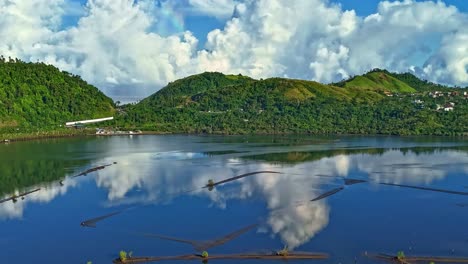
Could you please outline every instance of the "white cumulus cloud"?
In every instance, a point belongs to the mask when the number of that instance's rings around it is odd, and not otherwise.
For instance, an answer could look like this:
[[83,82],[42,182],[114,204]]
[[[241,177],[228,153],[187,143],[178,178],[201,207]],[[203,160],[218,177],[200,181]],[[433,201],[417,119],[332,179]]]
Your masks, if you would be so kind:
[[[119,91],[128,95],[142,94],[146,95],[159,89],[170,81],[204,71],[221,71],[227,73],[242,73],[258,78],[281,76],[308,79],[324,82],[332,82],[379,67],[395,71],[413,70],[419,76],[433,81],[462,86],[468,85],[467,14],[441,1],[384,1],[379,4],[377,12],[366,17],[360,17],[352,10],[344,10],[339,6],[323,0],[186,0],[181,2],[149,0],[88,0],[83,13],[75,26],[62,27],[62,20],[69,12],[71,3],[64,0],[30,0],[4,1],[0,2],[0,54],[16,57],[29,61],[44,61],[79,75],[110,94]],[[206,36],[194,36],[191,32],[183,30],[183,21],[177,12],[184,12],[188,15],[212,16],[226,20],[224,28],[212,30],[206,37],[204,49],[199,48],[199,40]],[[170,24],[181,29],[172,34],[163,34],[160,30]]]

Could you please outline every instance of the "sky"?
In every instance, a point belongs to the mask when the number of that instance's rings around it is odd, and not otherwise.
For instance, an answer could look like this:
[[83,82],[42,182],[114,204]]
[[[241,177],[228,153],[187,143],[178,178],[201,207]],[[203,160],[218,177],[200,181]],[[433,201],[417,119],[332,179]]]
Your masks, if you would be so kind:
[[174,80],[206,71],[216,71],[228,74],[242,74],[257,78],[280,77],[305,79],[327,83],[342,80],[378,67],[398,72],[411,72],[424,79],[439,83],[463,87],[468,86],[468,0],[423,1],[409,0],[389,1],[367,0],[363,1],[353,0],[0,0],[0,54],[34,62],[39,61],[54,65],[63,70],[77,74],[115,99],[121,96],[138,98],[152,94]]

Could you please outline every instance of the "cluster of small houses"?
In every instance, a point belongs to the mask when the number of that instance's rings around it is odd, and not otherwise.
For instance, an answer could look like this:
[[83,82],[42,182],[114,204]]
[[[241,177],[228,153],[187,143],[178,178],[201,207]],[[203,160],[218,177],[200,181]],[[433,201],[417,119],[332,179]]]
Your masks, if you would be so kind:
[[[439,111],[439,110],[446,111],[453,111],[456,103],[450,102],[443,105],[441,105],[437,104],[436,110]],[[423,105],[424,101],[418,99],[413,101],[414,103],[423,106],[420,108],[424,108]]]
[[99,129],[96,129],[96,135],[135,135],[142,134],[142,132],[141,130],[131,131],[122,131],[110,129],[97,128]]
[[[462,95],[461,92],[457,91],[445,92],[437,91],[433,91],[435,92],[429,92],[428,96],[434,98],[445,97],[453,97],[462,96],[465,98],[463,99],[468,99],[468,92],[464,91]],[[448,102],[443,105],[437,105],[436,111],[453,111],[456,104],[452,102]],[[421,106],[421,108],[424,108],[423,103],[425,102],[419,99],[417,99],[412,102]],[[385,96],[393,97],[395,95],[388,91],[384,91]],[[399,94],[395,94],[396,95],[395,96],[399,97]],[[412,97],[416,94],[411,94]]]
[[[445,93],[440,91],[433,91],[435,92],[430,92],[429,95],[430,97],[435,98],[447,96],[450,97],[460,96],[460,92],[456,91],[448,92]],[[463,94],[463,96],[466,100],[468,97],[468,92],[464,91]]]
[[[429,96],[433,98],[443,97],[447,96],[448,97],[453,97],[460,96],[460,92],[457,91],[447,92],[446,93],[438,91],[434,91],[429,93]],[[449,102],[443,105],[437,105],[436,111],[437,110],[449,111],[453,111],[455,106],[455,103],[451,102]],[[468,92],[464,91],[462,96],[466,99],[468,98]]]
[[454,109],[455,104],[452,102],[450,102],[443,105],[444,106],[438,105],[437,104],[437,109],[435,110],[451,111],[455,110]]

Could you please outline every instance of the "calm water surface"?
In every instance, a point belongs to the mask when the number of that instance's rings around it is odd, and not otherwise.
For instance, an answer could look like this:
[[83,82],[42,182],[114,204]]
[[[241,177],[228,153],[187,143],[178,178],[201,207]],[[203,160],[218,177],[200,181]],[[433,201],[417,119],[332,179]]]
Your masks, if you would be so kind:
[[[364,256],[364,252],[393,254],[402,250],[407,255],[436,255],[468,257],[468,196],[380,184],[386,183],[468,192],[468,140],[436,138],[362,137],[298,137],[138,136],[70,139],[17,143],[0,146],[0,200],[38,188],[38,192],[0,203],[0,246],[3,260],[7,263],[111,263],[120,250],[133,251],[134,256],[166,256],[196,253],[191,245],[144,236],[149,233],[199,241],[215,239],[254,223],[259,224],[256,228],[222,245],[209,249],[211,255],[279,250],[286,245],[292,250],[328,253],[330,258],[316,263],[379,263]],[[265,173],[254,175],[220,185],[210,191],[204,187],[211,178],[214,182],[254,171],[274,171],[282,174]],[[96,228],[87,228],[80,225],[82,221],[115,212],[121,213],[98,222]],[[91,168],[114,163],[118,164],[75,178],[71,177]],[[343,187],[342,191],[315,202],[307,202],[328,191]],[[363,184],[345,185],[345,178],[367,180]],[[219,263],[234,263],[234,261],[209,261]],[[259,263],[263,261],[253,260],[242,263]]]

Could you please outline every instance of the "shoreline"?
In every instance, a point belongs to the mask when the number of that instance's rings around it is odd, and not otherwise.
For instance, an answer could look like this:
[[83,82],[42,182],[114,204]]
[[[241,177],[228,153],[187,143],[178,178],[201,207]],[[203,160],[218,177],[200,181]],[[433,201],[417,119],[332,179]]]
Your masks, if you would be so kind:
[[54,131],[44,132],[44,134],[23,133],[11,134],[8,133],[4,134],[0,134],[0,143],[6,144],[10,143],[19,142],[39,140],[55,139],[64,138],[89,137],[98,137],[123,136],[136,135],[134,136],[145,135],[161,135],[176,134],[174,133],[169,133],[154,131],[143,131],[140,133],[134,133],[106,134],[96,134],[93,129],[89,129],[82,131],[70,131],[71,133],[60,131]]
[[63,138],[83,137],[94,136],[91,134],[71,134],[69,135],[54,135],[34,136],[28,136],[15,138],[9,139],[4,139],[0,142],[5,144],[17,142],[31,141],[38,140],[54,139]]
[[15,142],[28,141],[48,139],[62,138],[83,137],[93,135],[87,131],[48,131],[46,132],[41,132],[19,133],[10,133],[0,134],[0,143],[6,144]]
[[53,131],[45,132],[42,134],[36,132],[32,133],[4,134],[0,134],[0,143],[6,144],[18,142],[64,138],[87,137],[98,137],[127,136],[163,135],[173,135],[196,136],[320,136],[359,137],[401,137],[405,138],[412,137],[456,138],[464,138],[468,139],[468,135],[409,135],[375,134],[320,134],[298,133],[264,133],[242,134],[205,133],[162,132],[158,131],[143,131],[140,133],[131,133],[99,134],[94,133],[94,128],[81,131]]

